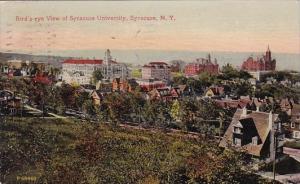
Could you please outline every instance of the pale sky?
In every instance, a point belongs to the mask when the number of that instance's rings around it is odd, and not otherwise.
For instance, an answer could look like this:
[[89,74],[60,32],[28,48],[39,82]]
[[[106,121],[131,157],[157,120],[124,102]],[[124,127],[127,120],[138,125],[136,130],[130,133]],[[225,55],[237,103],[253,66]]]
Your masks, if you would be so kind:
[[[163,2],[155,1],[123,1],[59,2],[46,2],[42,1],[26,2],[0,2],[0,51],[7,51],[21,50],[34,53],[39,50],[72,50],[103,49],[107,48],[114,49],[147,49],[170,50],[213,51],[254,52],[264,52],[269,44],[273,52],[284,53],[300,53],[300,2],[295,0],[267,1],[225,1],[218,0],[214,1],[167,1]],[[92,21],[82,22],[62,21],[54,22],[16,21],[16,16],[23,17],[27,16],[36,17],[56,16],[60,18],[66,16],[122,16],[129,17],[132,16],[174,16],[175,21],[125,21]]]

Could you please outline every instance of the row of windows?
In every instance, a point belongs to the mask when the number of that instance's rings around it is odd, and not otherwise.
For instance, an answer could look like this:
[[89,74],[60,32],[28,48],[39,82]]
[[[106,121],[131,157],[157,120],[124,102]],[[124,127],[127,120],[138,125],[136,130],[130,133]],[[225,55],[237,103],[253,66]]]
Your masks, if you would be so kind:
[[[239,138],[235,138],[234,137],[233,144],[237,146],[241,146],[242,144],[242,140]],[[254,145],[258,145],[258,137],[256,136],[254,137],[252,137],[252,142],[250,142]],[[300,132],[298,132],[299,134],[300,137]]]

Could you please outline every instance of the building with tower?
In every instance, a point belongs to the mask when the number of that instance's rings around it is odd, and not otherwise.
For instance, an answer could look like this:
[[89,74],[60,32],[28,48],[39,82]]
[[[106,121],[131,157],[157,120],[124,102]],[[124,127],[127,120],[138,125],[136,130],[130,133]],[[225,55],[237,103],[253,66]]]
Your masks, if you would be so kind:
[[219,70],[219,66],[216,59],[215,58],[213,63],[211,60],[211,57],[209,53],[207,57],[208,58],[199,58],[197,59],[193,62],[186,65],[184,71],[186,76],[189,77],[195,76],[198,75],[203,72],[206,72],[210,74],[218,74]]
[[266,53],[261,57],[257,57],[256,59],[251,56],[245,61],[243,63],[241,69],[247,71],[275,71],[276,67],[276,60],[274,59],[272,59],[271,52],[268,45],[268,47]]
[[103,60],[99,59],[68,59],[63,62],[62,67],[62,79],[67,83],[76,83],[81,85],[84,84],[90,84],[91,82],[92,76],[94,71],[96,70],[100,70],[102,74],[104,79],[107,79],[111,81],[116,78],[126,79],[128,77],[129,73],[127,66],[123,63],[119,63],[114,59],[112,58],[111,53],[109,49],[107,49],[105,53],[105,56]]

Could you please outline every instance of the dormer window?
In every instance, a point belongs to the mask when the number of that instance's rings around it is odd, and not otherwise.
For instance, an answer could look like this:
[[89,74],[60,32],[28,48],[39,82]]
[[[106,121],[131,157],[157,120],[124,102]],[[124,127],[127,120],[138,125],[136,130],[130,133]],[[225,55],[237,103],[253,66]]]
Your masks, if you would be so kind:
[[241,134],[242,132],[241,128],[239,127],[234,127],[234,131],[233,129],[234,133],[236,133]]
[[238,146],[241,146],[241,139],[239,138],[234,138],[234,143],[233,141],[234,145]]
[[254,145],[258,145],[258,137],[256,136],[254,137],[252,137],[252,144]]
[[291,124],[291,128],[295,128],[295,123],[293,121]]

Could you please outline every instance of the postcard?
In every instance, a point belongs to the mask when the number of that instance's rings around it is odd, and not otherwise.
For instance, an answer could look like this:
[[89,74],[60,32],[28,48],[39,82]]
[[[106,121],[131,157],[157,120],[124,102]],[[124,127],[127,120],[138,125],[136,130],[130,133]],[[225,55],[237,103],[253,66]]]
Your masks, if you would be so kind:
[[250,1],[200,1],[0,1],[0,184],[31,183],[82,183],[101,184],[120,183],[128,184],[241,183],[300,183],[300,4],[298,0]]

